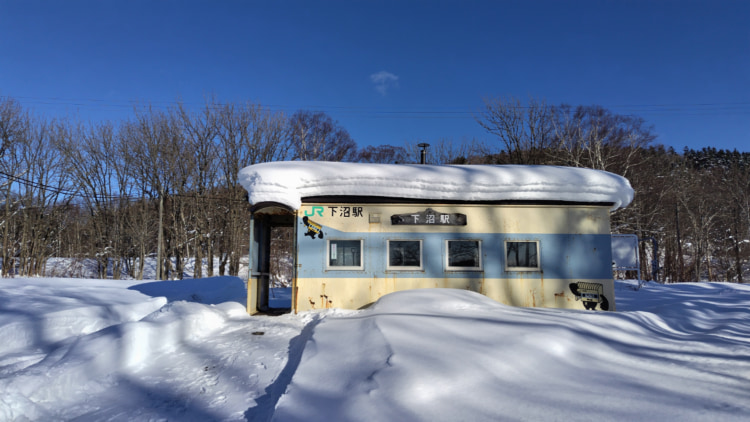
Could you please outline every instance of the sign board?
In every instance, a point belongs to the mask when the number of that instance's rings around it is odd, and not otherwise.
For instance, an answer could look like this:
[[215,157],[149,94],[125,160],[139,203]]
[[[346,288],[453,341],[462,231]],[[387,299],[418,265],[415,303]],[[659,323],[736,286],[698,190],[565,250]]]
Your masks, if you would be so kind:
[[611,242],[613,266],[614,270],[640,270],[638,247],[639,241],[636,235],[613,234],[611,237]]
[[467,218],[465,214],[455,213],[444,213],[438,212],[430,208],[429,208],[424,211],[402,214],[391,215],[391,225],[433,225],[456,226],[465,226],[467,223]]

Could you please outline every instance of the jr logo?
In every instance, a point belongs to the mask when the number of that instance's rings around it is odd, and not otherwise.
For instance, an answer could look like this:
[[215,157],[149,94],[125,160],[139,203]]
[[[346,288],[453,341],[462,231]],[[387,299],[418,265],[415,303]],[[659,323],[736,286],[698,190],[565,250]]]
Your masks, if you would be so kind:
[[306,216],[313,216],[317,214],[318,216],[323,217],[324,207],[320,206],[313,206],[311,210],[306,210],[304,214]]

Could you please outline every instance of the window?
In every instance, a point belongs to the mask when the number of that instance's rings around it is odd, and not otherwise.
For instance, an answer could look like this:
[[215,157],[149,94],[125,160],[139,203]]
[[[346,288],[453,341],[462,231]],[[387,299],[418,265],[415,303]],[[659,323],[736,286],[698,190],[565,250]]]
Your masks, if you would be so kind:
[[422,240],[388,240],[388,269],[403,270],[422,270]]
[[477,240],[446,240],[446,269],[453,271],[482,271],[481,252],[481,241]]
[[362,260],[362,240],[328,240],[328,269],[340,270],[353,269],[359,270],[363,269]]
[[539,262],[539,241],[505,241],[506,257],[505,267],[506,271],[535,271],[540,269]]

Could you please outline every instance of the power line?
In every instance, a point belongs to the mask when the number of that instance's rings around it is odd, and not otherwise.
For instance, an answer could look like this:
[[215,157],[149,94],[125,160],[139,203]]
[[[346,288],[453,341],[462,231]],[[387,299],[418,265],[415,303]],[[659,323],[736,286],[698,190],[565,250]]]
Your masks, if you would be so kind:
[[[281,111],[290,112],[294,110],[309,109],[368,118],[399,118],[422,119],[426,118],[435,119],[449,118],[456,119],[474,119],[480,110],[467,107],[412,107],[391,108],[363,106],[311,105],[294,105],[276,104],[264,105],[256,104],[261,108],[270,111]],[[232,103],[208,102],[201,103],[193,102],[170,101],[111,100],[88,98],[39,97],[20,96],[15,98],[21,100],[28,104],[57,106],[92,107],[100,108],[104,107],[138,109],[149,107],[163,110],[180,105],[195,107],[208,107],[220,108]],[[750,102],[703,102],[699,103],[655,103],[602,105],[602,107],[640,113],[654,113],[696,115],[707,115],[730,112],[741,114],[750,114]],[[527,109],[531,106],[520,105],[515,107]]]
[[[40,182],[36,182],[28,179],[0,171],[0,176],[5,176],[8,180],[12,180],[17,183],[34,188],[46,190],[55,195],[66,195],[70,197],[76,197],[84,199],[107,200],[111,201],[124,199],[130,202],[135,202],[145,199],[145,196],[115,195],[106,195],[102,194],[96,195],[88,195],[79,191],[70,189],[51,186]],[[247,201],[233,198],[218,196],[201,196],[197,194],[187,194],[173,193],[166,196],[195,199],[200,198],[205,200],[214,201],[236,202],[247,203]]]

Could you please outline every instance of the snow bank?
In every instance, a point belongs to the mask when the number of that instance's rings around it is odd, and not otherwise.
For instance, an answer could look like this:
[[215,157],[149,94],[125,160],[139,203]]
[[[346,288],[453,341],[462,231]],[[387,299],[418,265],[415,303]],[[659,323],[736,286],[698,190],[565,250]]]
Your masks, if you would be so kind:
[[302,198],[315,196],[340,195],[369,196],[439,200],[481,201],[524,200],[564,201],[602,203],[613,203],[612,210],[626,206],[633,200],[633,190],[626,178],[610,173],[591,169],[549,166],[497,165],[445,166],[421,165],[405,165],[294,161],[256,164],[240,170],[240,181],[248,192],[250,203],[275,202],[299,210]]
[[[274,421],[405,421],[582,420],[745,420],[750,411],[750,341],[738,338],[750,321],[747,310],[740,307],[750,305],[750,290],[731,290],[727,308],[709,299],[686,325],[678,308],[661,315],[644,312],[597,313],[582,311],[512,308],[478,294],[459,290],[428,289],[393,293],[382,298],[372,308],[352,315],[326,318],[315,329],[285,396],[281,397],[274,416]],[[713,321],[719,310],[731,312],[729,318]]]
[[[0,356],[27,349],[45,349],[64,339],[95,332],[112,325],[130,321],[136,321],[159,309],[168,302],[164,297],[149,297],[135,291],[128,290],[133,281],[75,279],[75,284],[69,279],[40,278],[28,283],[20,283],[15,279],[0,279]],[[0,357],[0,366],[6,363]]]
[[[629,283],[616,282],[618,313],[508,307],[466,290],[432,289],[400,292],[385,296],[367,311],[328,310],[276,317],[248,316],[238,299],[238,278],[220,277],[184,283],[70,279],[0,279],[0,421],[132,420],[227,421],[377,421],[616,420],[744,421],[750,413],[750,286],[718,283],[648,284],[636,292]],[[42,334],[23,337],[22,328]]]
[[[245,420],[244,412],[280,372],[286,362],[285,347],[309,320],[275,320],[271,331],[263,318],[250,318],[240,300],[246,297],[242,281],[234,276],[180,282],[154,282],[71,279],[0,279],[0,334],[6,341],[0,344],[0,420],[134,420]],[[260,341],[247,344],[257,334]],[[195,396],[208,401],[196,404]]]

